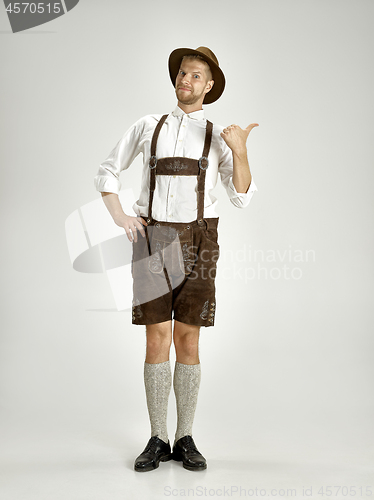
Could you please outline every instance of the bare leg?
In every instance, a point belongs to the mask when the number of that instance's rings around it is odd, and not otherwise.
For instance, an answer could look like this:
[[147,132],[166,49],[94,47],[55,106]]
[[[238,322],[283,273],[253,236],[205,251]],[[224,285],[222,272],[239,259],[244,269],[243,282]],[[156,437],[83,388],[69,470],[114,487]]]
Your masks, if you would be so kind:
[[161,363],[169,360],[169,356],[172,337],[172,322],[170,320],[165,322],[149,325],[146,326],[147,345],[146,346],[146,357],[145,361],[148,363]]
[[176,360],[180,363],[192,365],[199,363],[198,347],[199,339],[200,327],[198,326],[185,324],[175,320],[174,323],[174,341],[176,353]]

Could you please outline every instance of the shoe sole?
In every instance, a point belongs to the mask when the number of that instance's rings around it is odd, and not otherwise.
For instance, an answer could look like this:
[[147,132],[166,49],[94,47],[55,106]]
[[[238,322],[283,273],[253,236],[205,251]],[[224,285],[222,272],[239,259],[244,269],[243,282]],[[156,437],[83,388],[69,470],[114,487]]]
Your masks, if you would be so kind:
[[160,461],[163,462],[170,461],[172,458],[172,454],[169,454],[161,456],[159,460],[155,462],[155,466],[151,465],[147,467],[142,468],[138,468],[135,466],[134,465],[134,470],[138,472],[145,472],[154,470],[158,468],[159,466]]
[[172,459],[176,461],[182,461],[183,463],[183,468],[187,469],[185,470],[193,471],[206,470],[207,468],[207,464],[205,464],[201,466],[191,466],[185,463],[181,455],[174,453],[172,453]]

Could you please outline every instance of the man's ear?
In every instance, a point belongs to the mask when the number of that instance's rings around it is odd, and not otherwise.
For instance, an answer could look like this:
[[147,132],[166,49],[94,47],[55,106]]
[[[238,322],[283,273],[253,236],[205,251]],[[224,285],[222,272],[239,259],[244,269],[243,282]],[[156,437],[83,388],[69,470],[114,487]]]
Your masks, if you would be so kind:
[[207,93],[211,90],[214,84],[214,80],[211,80],[207,82],[208,91],[207,89],[206,93]]

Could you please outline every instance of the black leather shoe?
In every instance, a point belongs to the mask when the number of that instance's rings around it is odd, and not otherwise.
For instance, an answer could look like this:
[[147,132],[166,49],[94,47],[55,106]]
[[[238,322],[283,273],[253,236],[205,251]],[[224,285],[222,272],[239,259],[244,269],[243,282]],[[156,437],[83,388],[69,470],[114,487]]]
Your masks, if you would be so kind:
[[143,452],[136,458],[134,466],[135,471],[142,472],[153,470],[159,467],[159,463],[160,461],[164,462],[172,459],[172,455],[171,451],[170,442],[165,443],[164,441],[160,439],[156,436],[152,436],[149,440]]
[[207,464],[205,459],[200,453],[197,449],[192,436],[188,435],[181,438],[174,444],[172,456],[173,460],[179,461],[183,461],[183,467],[188,470],[195,471],[199,470],[203,470],[207,468]]

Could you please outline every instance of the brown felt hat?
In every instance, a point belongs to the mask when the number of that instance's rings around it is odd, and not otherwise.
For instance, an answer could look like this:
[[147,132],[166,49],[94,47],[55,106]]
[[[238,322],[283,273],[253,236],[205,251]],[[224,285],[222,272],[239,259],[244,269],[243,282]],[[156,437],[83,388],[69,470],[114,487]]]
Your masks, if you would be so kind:
[[171,80],[174,86],[183,56],[195,54],[201,56],[208,64],[211,70],[214,83],[212,88],[205,96],[203,104],[207,104],[215,102],[223,93],[225,86],[225,78],[223,73],[219,66],[218,60],[213,52],[208,47],[198,47],[197,49],[183,48],[176,49],[169,55],[169,72]]

